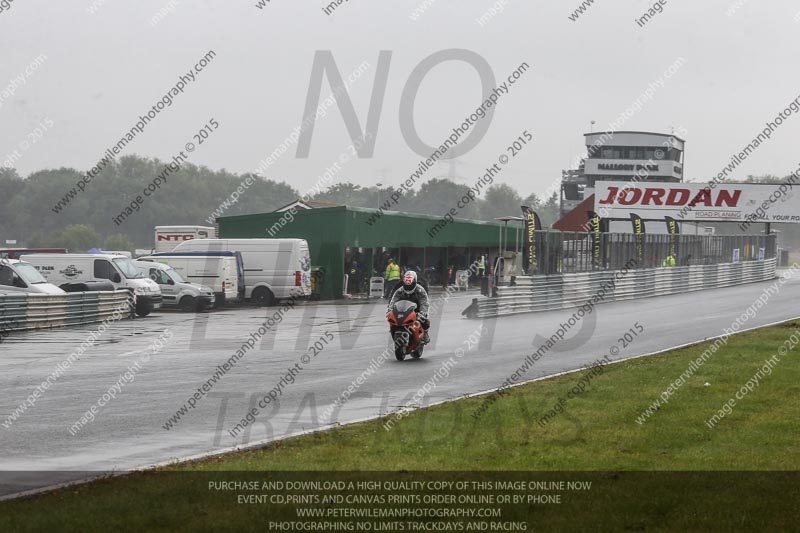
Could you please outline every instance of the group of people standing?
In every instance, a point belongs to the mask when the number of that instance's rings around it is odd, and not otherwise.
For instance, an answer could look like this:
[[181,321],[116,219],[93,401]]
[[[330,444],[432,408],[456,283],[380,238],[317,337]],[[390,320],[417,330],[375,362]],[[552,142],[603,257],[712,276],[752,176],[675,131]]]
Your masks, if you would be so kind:
[[[345,271],[348,276],[348,291],[352,294],[369,292],[369,279],[373,276],[382,276],[384,280],[383,297],[389,299],[394,289],[399,284],[406,272],[415,270],[422,285],[427,289],[428,285],[443,286],[456,283],[455,272],[461,268],[454,265],[461,263],[466,257],[452,257],[449,268],[445,270],[441,260],[437,264],[426,267],[401,265],[387,252],[377,258],[371,269],[368,262],[359,261],[357,257],[353,257]],[[486,256],[481,255],[473,258],[473,262],[478,262],[478,278],[488,274]]]
[[[360,262],[354,257],[345,271],[348,276],[348,291],[351,293],[364,293],[369,291],[369,278],[373,276],[382,276],[384,279],[384,297],[387,298],[391,296],[389,290],[399,283],[403,275],[408,269],[397,264],[394,259],[385,253],[383,257],[376,259],[374,266],[370,269],[368,264]],[[419,276],[423,276],[423,272],[418,272]]]
[[348,277],[348,291],[351,293],[363,293],[369,291],[368,283],[371,276],[382,276],[384,279],[384,298],[387,298],[388,291],[400,282],[401,277],[405,269],[401,269],[394,259],[389,257],[383,260],[384,266],[376,263],[371,270],[354,258],[346,270]]

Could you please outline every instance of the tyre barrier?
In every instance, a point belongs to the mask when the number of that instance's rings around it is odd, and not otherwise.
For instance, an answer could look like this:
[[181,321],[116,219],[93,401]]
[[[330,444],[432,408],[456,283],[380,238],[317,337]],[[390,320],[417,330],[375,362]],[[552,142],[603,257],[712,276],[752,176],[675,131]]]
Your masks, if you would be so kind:
[[470,306],[461,313],[469,318],[486,318],[525,313],[579,307],[593,300],[602,292],[603,296],[597,303],[627,300],[732,286],[769,280],[776,277],[776,258],[767,260],[679,267],[636,269],[624,271],[600,271],[540,276],[516,277],[516,286],[497,286],[497,296],[474,298]]
[[80,325],[100,322],[116,314],[131,316],[132,310],[131,293],[126,290],[113,291],[68,293],[61,295],[27,294],[0,294],[0,329],[5,337],[10,332]]

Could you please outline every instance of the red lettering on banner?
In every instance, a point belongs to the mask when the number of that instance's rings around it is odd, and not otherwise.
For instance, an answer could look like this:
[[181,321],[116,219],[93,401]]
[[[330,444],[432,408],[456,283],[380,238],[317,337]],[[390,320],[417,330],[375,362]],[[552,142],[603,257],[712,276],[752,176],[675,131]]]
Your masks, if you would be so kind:
[[716,202],[714,205],[717,207],[721,207],[724,205],[728,207],[737,207],[739,199],[741,195],[741,190],[730,191],[721,189],[718,194]]
[[632,205],[636,203],[641,199],[642,195],[641,189],[635,188],[627,188],[622,191],[619,196],[619,203],[622,205]]
[[642,201],[642,205],[663,205],[662,199],[666,193],[666,190],[662,189],[657,189],[649,188],[645,190],[645,192]]
[[738,189],[720,189],[716,193],[707,187],[697,191],[686,188],[668,188],[649,187],[642,189],[635,187],[621,187],[607,186],[607,197],[597,202],[601,205],[617,205],[630,206],[634,205],[649,206],[688,206],[693,207],[698,206],[738,208],[744,190]]
[[701,203],[706,206],[712,206],[711,192],[707,189],[702,189],[704,190],[699,191],[689,205],[693,207]]
[[603,200],[600,200],[599,204],[613,204],[615,198],[618,191],[618,187],[609,187],[608,190],[609,193],[607,198]]
[[[674,206],[685,205],[688,200],[691,192],[687,189],[680,189],[676,188],[670,190],[666,200],[665,205]],[[680,198],[677,197],[680,195]]]

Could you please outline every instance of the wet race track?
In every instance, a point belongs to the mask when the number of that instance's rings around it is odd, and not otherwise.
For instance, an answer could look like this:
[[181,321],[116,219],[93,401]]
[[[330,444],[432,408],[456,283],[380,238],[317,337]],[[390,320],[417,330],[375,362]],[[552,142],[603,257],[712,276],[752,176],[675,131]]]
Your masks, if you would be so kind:
[[[231,367],[223,367],[279,308],[240,307],[200,314],[165,312],[112,324],[72,367],[68,368],[12,421],[9,417],[98,326],[13,334],[0,345],[0,470],[8,471],[0,484],[0,495],[86,476],[87,471],[125,470],[198,455],[313,429],[378,416],[407,405],[418,390],[438,372],[440,377],[421,402],[425,405],[499,387],[546,338],[556,334],[576,310],[528,314],[481,321],[460,316],[473,296],[454,295],[433,318],[432,341],[421,360],[396,361],[392,353],[383,361],[380,356],[389,347],[384,300],[347,305],[301,304],[290,310]],[[580,368],[604,356],[618,360],[720,335],[776,281],[642,300],[602,304],[567,331],[559,341],[521,377],[522,381]],[[742,330],[800,316],[796,295],[800,282],[790,279],[754,317],[746,317]],[[625,348],[617,341],[637,323],[645,330]],[[250,411],[254,423],[237,427]],[[336,400],[347,397],[342,406],[334,408]],[[439,370],[448,359],[447,376]],[[43,471],[38,478],[25,471]]]

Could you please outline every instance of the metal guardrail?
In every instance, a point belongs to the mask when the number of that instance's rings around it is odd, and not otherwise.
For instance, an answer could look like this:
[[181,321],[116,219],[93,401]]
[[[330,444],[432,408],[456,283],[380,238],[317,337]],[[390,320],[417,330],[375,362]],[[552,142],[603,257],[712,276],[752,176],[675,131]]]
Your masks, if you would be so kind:
[[67,293],[62,295],[24,294],[0,294],[0,327],[4,332],[30,330],[78,325],[100,322],[110,317],[117,311],[128,316],[131,312],[131,293],[125,289],[116,291]]
[[515,286],[498,286],[496,297],[474,298],[472,304],[462,313],[469,318],[484,318],[525,313],[579,307],[591,301],[605,289],[601,303],[688,292],[706,289],[727,287],[747,283],[765,281],[776,277],[776,257],[768,260],[665,268],[634,269],[626,271],[601,271],[541,276],[517,277]]

